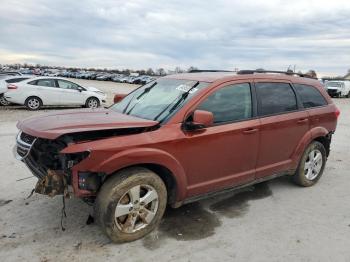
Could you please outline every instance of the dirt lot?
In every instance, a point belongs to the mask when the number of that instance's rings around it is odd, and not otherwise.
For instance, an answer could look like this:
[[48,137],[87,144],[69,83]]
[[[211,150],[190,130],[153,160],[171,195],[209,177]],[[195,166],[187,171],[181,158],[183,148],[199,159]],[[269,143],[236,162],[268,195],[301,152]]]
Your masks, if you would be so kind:
[[[62,203],[62,197],[49,198],[38,194],[26,199],[37,179],[17,180],[31,176],[29,169],[12,157],[12,148],[15,142],[16,121],[32,115],[38,115],[45,112],[59,109],[47,109],[36,112],[29,112],[22,108],[0,109],[0,180],[0,261],[148,261],[310,261],[350,261],[350,177],[350,142],[350,99],[338,99],[334,101],[342,112],[324,175],[317,185],[311,188],[302,188],[292,185],[286,177],[262,184],[235,195],[231,194],[184,206],[176,210],[168,209],[164,220],[158,230],[145,238],[136,242],[120,245],[113,244],[102,234],[97,226],[85,224],[91,207],[76,199],[66,200],[67,217],[64,221],[65,231],[61,230],[60,224]],[[134,86],[104,82],[90,83],[94,86],[102,88],[110,94],[114,92],[129,92]]]

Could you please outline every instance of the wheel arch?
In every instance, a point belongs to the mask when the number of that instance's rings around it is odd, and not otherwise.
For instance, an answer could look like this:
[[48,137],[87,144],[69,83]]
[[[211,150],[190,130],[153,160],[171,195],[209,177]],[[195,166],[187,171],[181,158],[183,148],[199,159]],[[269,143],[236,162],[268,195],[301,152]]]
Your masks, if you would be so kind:
[[115,171],[111,174],[109,174],[104,182],[116,175],[121,171],[127,169],[137,168],[141,167],[150,170],[156,174],[161,178],[165,185],[168,193],[168,196],[167,203],[171,205],[175,203],[177,200],[178,191],[178,187],[176,179],[173,173],[168,168],[164,166],[159,164],[149,163],[144,163],[140,164],[137,164],[128,166]]
[[[169,199],[170,203],[172,204],[177,201],[183,200],[186,196],[187,184],[187,179],[183,168],[176,158],[169,154],[169,153],[159,149],[151,148],[134,148],[113,155],[101,161],[89,161],[87,162],[83,161],[73,168],[76,170],[89,170],[95,172],[102,172],[106,174],[108,179],[109,176],[114,175],[119,171],[127,168],[138,167],[144,167],[149,169],[159,175],[166,185],[168,190],[170,190]],[[94,158],[94,154],[99,155],[99,152],[91,151],[91,157]]]
[[292,155],[292,162],[295,169],[298,165],[301,157],[307,146],[313,141],[317,141],[321,143],[325,146],[328,157],[330,150],[330,145],[332,133],[325,128],[323,127],[315,127],[311,129],[303,136]]

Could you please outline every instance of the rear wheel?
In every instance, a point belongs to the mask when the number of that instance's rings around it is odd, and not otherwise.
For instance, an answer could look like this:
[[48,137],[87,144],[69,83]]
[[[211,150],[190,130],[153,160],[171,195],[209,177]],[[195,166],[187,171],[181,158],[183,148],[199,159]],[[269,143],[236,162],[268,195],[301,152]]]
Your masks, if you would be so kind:
[[348,98],[350,98],[350,90],[346,96]]
[[42,102],[40,98],[33,96],[28,98],[27,98],[25,102],[25,106],[30,110],[37,110],[41,108],[42,104]]
[[88,108],[94,109],[99,107],[100,106],[100,102],[97,98],[93,97],[89,97],[91,98],[88,98],[86,102],[85,107]]
[[115,242],[119,243],[133,241],[143,237],[154,229],[159,223],[164,213],[167,202],[167,193],[165,185],[161,178],[151,171],[144,168],[133,168],[120,171],[106,181],[103,185],[96,199],[95,206],[95,216],[96,220],[100,225],[105,233]]
[[6,100],[3,94],[1,94],[0,97],[0,105],[5,106],[7,106],[11,104],[10,102]]
[[319,180],[323,173],[325,167],[326,159],[326,152],[325,147],[321,143],[317,141],[313,141],[306,149],[301,159],[297,170],[293,177],[294,182],[299,185],[306,187],[314,185]]

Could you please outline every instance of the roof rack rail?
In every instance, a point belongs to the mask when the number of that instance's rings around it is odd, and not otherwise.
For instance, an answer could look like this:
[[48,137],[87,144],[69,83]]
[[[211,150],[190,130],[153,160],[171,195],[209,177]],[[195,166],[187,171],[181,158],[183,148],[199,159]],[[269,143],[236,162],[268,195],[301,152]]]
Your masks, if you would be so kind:
[[261,70],[257,69],[259,70],[241,70],[236,73],[241,75],[246,74],[263,73],[275,73],[280,74],[293,75],[297,75],[297,76],[309,78],[315,79],[317,79],[309,75],[301,73],[298,73],[290,71],[285,71],[267,70]]
[[194,69],[192,70],[191,70],[187,73],[194,73],[209,72],[233,72],[235,71],[223,70],[202,70]]

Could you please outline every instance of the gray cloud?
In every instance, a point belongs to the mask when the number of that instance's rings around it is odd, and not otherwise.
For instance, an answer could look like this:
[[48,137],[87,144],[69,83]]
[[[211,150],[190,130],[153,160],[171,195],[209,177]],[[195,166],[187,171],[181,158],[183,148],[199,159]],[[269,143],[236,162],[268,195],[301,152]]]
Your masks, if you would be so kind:
[[0,63],[17,62],[39,63],[53,65],[125,68],[163,67],[167,68],[196,66],[200,68],[214,68],[231,69],[235,67],[244,68],[258,68],[285,69],[289,65],[297,64],[297,68],[305,70],[312,68],[325,73],[343,74],[350,66],[350,2],[341,0],[335,1],[296,1],[290,2],[278,0],[256,2],[251,0],[241,1],[218,0],[214,1],[150,1],[145,0],[117,1],[112,0],[102,1],[93,0],[85,1],[30,0],[26,1],[12,0],[2,0],[0,7]]

